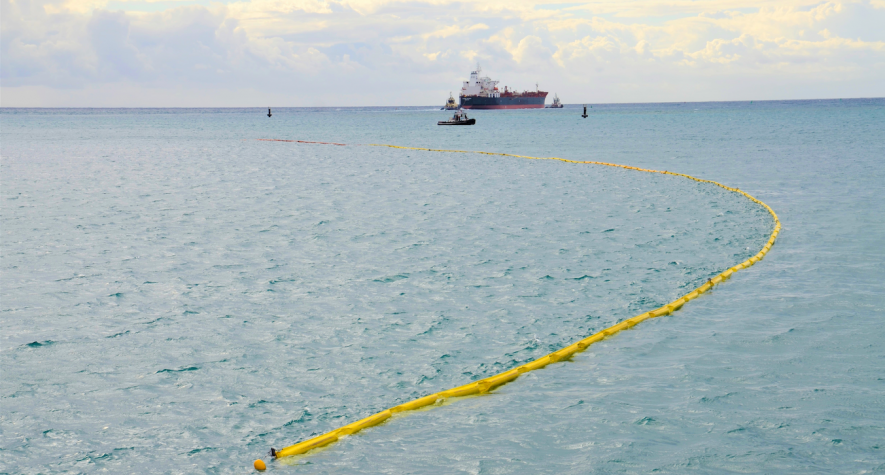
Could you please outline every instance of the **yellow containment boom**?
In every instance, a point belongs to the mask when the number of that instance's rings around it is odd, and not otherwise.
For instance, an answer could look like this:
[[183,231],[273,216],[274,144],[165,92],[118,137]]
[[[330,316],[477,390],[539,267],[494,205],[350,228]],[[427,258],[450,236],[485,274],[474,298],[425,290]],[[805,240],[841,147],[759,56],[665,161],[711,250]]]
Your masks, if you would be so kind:
[[550,354],[502,373],[461,386],[433,394],[396,406],[314,438],[277,450],[271,449],[271,454],[277,458],[299,455],[335,442],[341,438],[382,423],[396,413],[414,410],[435,404],[441,400],[487,393],[502,385],[517,379],[520,375],[569,358],[575,354],[583,351],[592,344],[603,340],[623,330],[628,329],[646,320],[670,314],[729,278],[733,273],[749,267],[761,260],[769,251],[774,244],[781,229],[780,221],[772,208],[744,191],[726,186],[714,181],[701,179],[689,175],[594,161],[577,161],[554,157],[535,157],[501,153],[420,148],[380,144],[367,144],[373,146],[434,152],[461,153],[474,153],[540,160],[556,160],[568,163],[599,165],[651,173],[656,173],[679,176],[703,183],[710,183],[732,192],[740,194],[765,208],[774,219],[774,228],[767,242],[757,254],[745,261],[724,271],[697,288],[674,301],[657,309],[630,318]]

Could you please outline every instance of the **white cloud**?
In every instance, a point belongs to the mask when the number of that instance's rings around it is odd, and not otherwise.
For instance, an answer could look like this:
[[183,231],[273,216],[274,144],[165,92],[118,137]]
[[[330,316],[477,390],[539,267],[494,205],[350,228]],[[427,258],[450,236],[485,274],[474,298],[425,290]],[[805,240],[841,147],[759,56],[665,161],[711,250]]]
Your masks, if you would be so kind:
[[788,0],[775,3],[752,0],[588,2],[577,6],[545,5],[529,1],[257,0],[201,5],[199,0],[183,0],[160,12],[108,11],[108,6],[144,5],[156,0],[0,0],[0,100],[3,106],[50,105],[179,105],[232,106],[272,103],[282,105],[327,105],[436,104],[458,87],[475,62],[481,62],[487,73],[516,89],[533,89],[535,80],[568,102],[612,102],[873,96],[885,96],[885,4],[880,0],[847,2]]
[[446,38],[457,35],[461,35],[480,30],[486,30],[490,28],[486,25],[481,23],[477,23],[469,27],[464,28],[456,24],[438,29],[430,33],[421,36],[425,39],[436,37],[437,38]]

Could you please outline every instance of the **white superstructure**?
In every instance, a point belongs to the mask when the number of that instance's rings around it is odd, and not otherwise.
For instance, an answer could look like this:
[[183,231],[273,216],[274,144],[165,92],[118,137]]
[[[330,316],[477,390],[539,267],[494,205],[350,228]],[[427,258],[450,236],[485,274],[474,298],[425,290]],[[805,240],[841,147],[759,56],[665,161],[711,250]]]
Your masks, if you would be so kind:
[[464,82],[459,96],[501,97],[496,86],[500,81],[494,81],[487,77],[479,77],[482,71],[480,66],[477,64],[477,69],[471,72],[470,79]]

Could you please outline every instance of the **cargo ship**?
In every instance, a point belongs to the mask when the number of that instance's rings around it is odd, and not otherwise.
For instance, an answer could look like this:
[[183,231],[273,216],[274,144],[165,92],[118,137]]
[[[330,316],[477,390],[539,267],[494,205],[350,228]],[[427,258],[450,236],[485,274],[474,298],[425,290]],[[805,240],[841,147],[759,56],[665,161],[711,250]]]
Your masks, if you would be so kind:
[[536,91],[529,91],[517,92],[505,86],[502,92],[497,86],[500,81],[494,81],[487,77],[480,77],[482,71],[478,64],[476,71],[471,72],[470,79],[464,82],[459,95],[461,107],[465,109],[518,109],[543,108],[548,92],[541,91],[536,87]]

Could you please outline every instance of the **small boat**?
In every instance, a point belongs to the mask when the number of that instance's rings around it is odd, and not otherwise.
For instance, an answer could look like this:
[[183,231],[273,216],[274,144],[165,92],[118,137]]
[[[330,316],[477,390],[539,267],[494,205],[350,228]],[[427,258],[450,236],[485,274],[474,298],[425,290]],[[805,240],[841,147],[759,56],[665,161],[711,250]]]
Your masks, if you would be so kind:
[[548,108],[562,108],[564,107],[557,95],[555,95],[553,101],[553,103],[549,106],[546,107]]
[[439,121],[437,125],[474,125],[476,121],[475,119],[471,119],[467,117],[466,113],[459,109],[454,115],[453,118],[447,121]]
[[447,101],[445,105],[441,110],[456,110],[460,109],[450,91],[450,96]]

